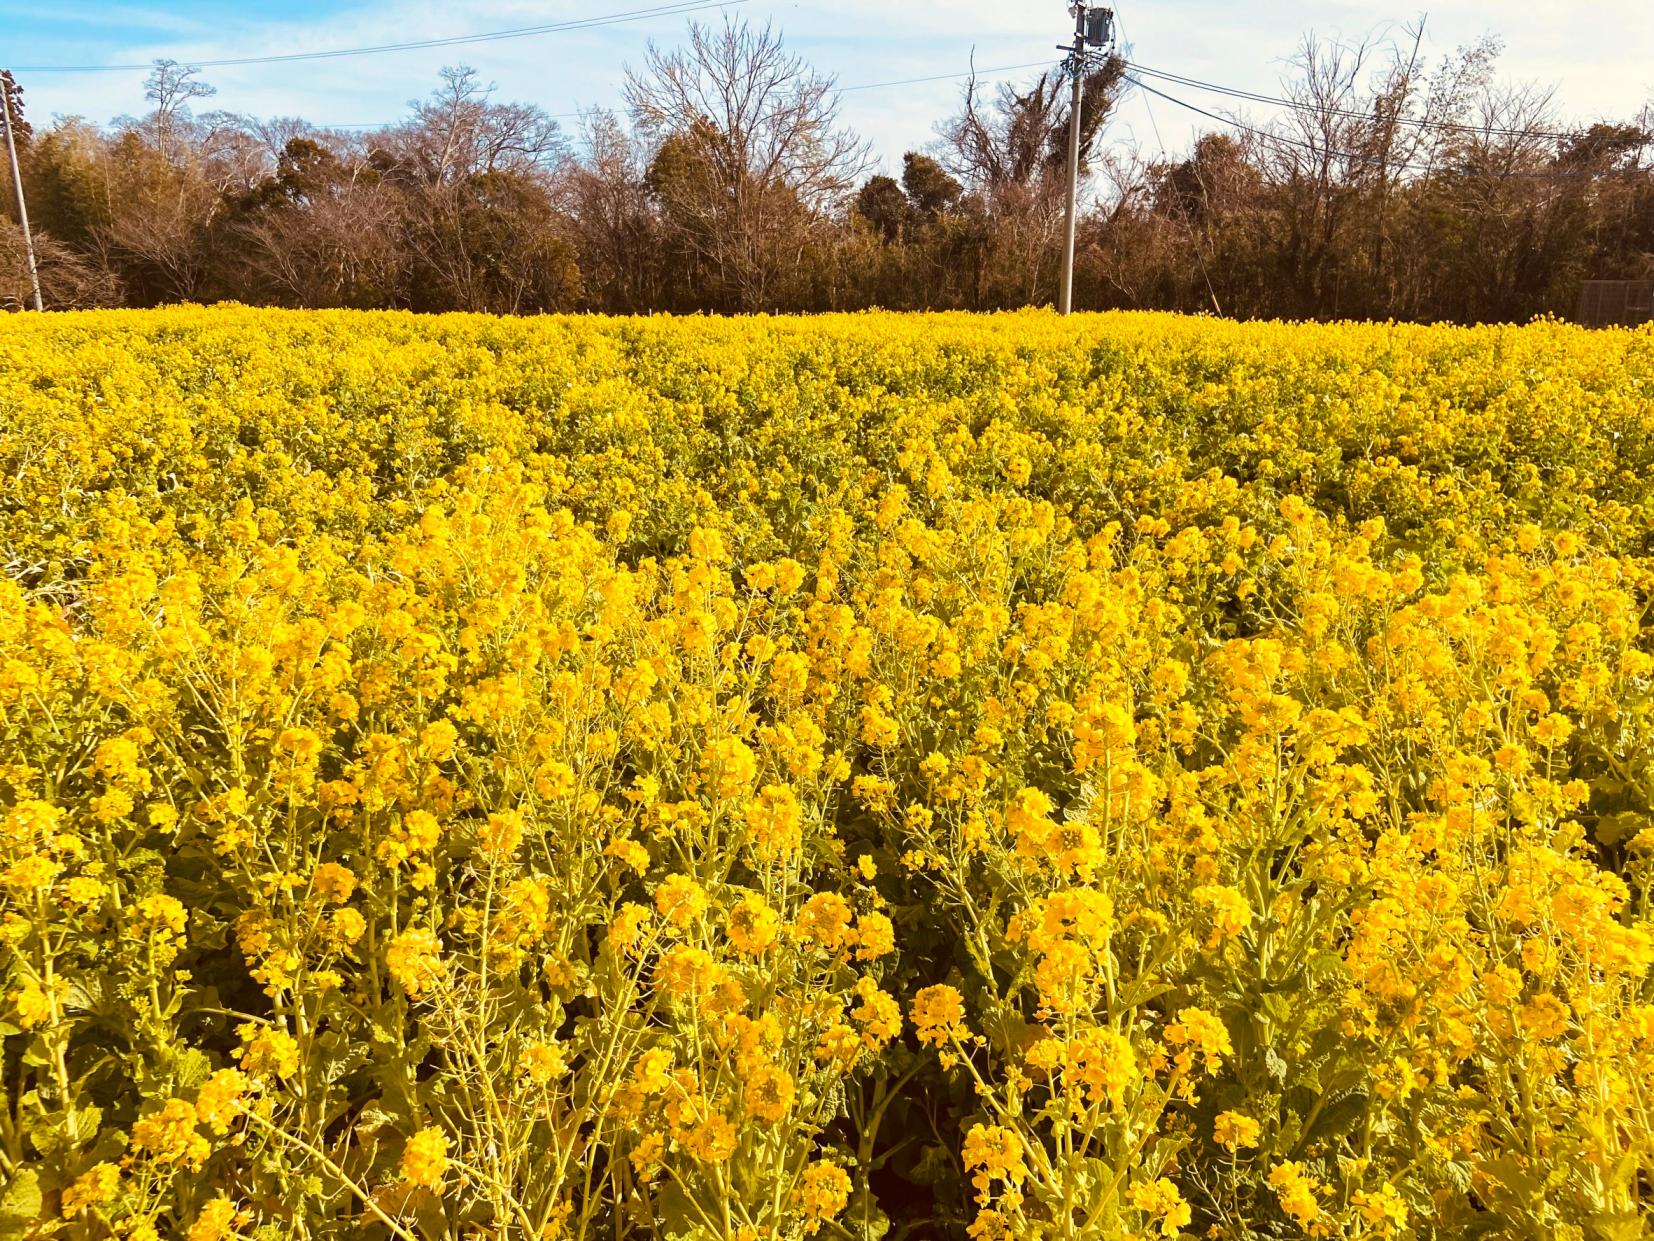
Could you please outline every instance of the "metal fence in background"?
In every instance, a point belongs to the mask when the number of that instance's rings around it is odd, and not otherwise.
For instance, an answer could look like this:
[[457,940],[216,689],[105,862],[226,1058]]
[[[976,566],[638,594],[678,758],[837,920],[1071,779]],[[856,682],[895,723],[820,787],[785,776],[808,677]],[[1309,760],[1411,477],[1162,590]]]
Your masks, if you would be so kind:
[[1619,325],[1633,325],[1654,321],[1654,280],[1613,279],[1583,281],[1576,317],[1577,321],[1588,326],[1599,327]]

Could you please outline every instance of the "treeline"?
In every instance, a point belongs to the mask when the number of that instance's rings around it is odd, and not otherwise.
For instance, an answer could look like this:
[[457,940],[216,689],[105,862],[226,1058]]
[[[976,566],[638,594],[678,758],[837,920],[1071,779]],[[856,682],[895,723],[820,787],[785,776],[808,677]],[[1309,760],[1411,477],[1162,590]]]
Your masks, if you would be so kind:
[[[48,307],[226,300],[300,307],[404,307],[425,311],[805,311],[870,307],[996,309],[1054,301],[1062,235],[1069,89],[1058,72],[989,92],[973,80],[929,149],[904,155],[900,176],[872,175],[869,147],[841,123],[834,83],[786,48],[777,31],[736,22],[690,29],[682,47],[652,50],[627,76],[622,110],[588,112],[571,134],[535,105],[501,102],[472,69],[452,69],[402,123],[366,133],[323,129],[298,119],[256,120],[204,107],[213,92],[189,67],[158,61],[146,84],[147,114],[102,127],[74,117],[32,127],[21,85],[6,79]],[[1125,92],[1144,89],[1150,107],[1172,115],[1178,90],[1110,58],[1087,75],[1081,119],[1085,205],[1079,224],[1075,303],[1082,308],[1155,307],[1247,316],[1485,321],[1570,313],[1582,278],[1654,276],[1654,108],[1624,122],[1568,127],[1549,92],[1500,80],[1491,41],[1426,69],[1417,33],[1355,45],[1306,39],[1267,122],[1239,117],[1199,139],[1186,159],[1151,158],[1112,138],[1109,122]],[[0,224],[0,306],[24,306],[29,288],[21,236],[10,214]]]

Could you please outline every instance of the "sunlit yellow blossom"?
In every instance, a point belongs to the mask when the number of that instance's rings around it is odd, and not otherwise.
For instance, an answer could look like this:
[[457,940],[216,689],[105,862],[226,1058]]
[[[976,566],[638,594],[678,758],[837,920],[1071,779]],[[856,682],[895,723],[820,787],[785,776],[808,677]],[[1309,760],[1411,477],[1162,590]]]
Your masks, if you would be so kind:
[[197,1114],[194,1105],[184,1100],[175,1098],[167,1101],[161,1109],[137,1120],[132,1127],[132,1141],[134,1148],[158,1164],[173,1164],[198,1168],[210,1154],[210,1143],[197,1132]]
[[629,839],[612,841],[604,850],[604,855],[616,859],[639,875],[644,874],[649,868],[650,859],[647,849],[636,841]]
[[38,981],[29,978],[18,990],[11,993],[10,997],[18,1024],[24,1029],[32,1029],[50,1021],[55,1013],[52,999]]
[[1322,1210],[1317,1198],[1319,1183],[1305,1172],[1303,1163],[1287,1161],[1273,1166],[1268,1175],[1268,1183],[1275,1191],[1282,1211],[1293,1218],[1302,1227],[1308,1228],[1321,1218]]
[[836,1217],[847,1206],[851,1185],[850,1178],[843,1168],[829,1162],[814,1162],[806,1169],[799,1182],[796,1193],[798,1204],[804,1219],[804,1233],[813,1235],[820,1230],[821,1224]]
[[120,1181],[120,1169],[114,1163],[105,1162],[92,1166],[63,1191],[61,1205],[61,1216],[66,1219],[72,1218],[89,1207],[96,1207],[111,1202],[117,1194]]
[[1244,1148],[1255,1147],[1259,1142],[1261,1127],[1258,1121],[1242,1113],[1231,1111],[1226,1111],[1218,1115],[1214,1123],[1214,1141],[1232,1152]]
[[635,956],[640,938],[654,916],[648,908],[635,903],[627,903],[621,907],[608,927],[607,942],[612,950],[624,957]]
[[450,720],[437,720],[426,726],[420,733],[420,746],[426,756],[434,762],[446,762],[452,757],[458,740],[458,730]]
[[238,1029],[244,1041],[238,1054],[242,1069],[253,1078],[273,1077],[290,1078],[298,1072],[301,1061],[300,1050],[297,1041],[286,1031],[271,1027],[248,1024]]
[[799,911],[796,920],[796,930],[802,940],[816,944],[830,952],[836,952],[854,943],[855,933],[851,925],[851,910],[848,902],[836,892],[822,892],[810,897]]
[[725,738],[708,746],[702,756],[702,767],[717,797],[723,799],[733,798],[744,794],[757,774],[757,760],[751,748],[738,738]]
[[1521,1008],[1518,1018],[1523,1028],[1532,1038],[1542,1041],[1558,1038],[1568,1029],[1570,1015],[1566,1006],[1552,994],[1542,994],[1535,997]]
[[349,901],[357,886],[357,877],[349,868],[335,862],[326,862],[317,867],[312,876],[312,888],[318,896],[332,904],[342,904]]
[[43,854],[35,854],[12,863],[0,876],[0,882],[17,893],[31,893],[49,886],[62,870],[61,863]]
[[439,1193],[449,1165],[449,1140],[440,1129],[425,1127],[409,1137],[404,1145],[400,1163],[401,1176],[407,1183]]
[[900,1035],[902,1023],[901,1008],[895,998],[882,990],[866,976],[857,981],[855,992],[860,1001],[851,1009],[851,1016],[862,1029],[864,1039],[868,1046],[877,1049]]
[[911,1015],[920,1043],[939,1047],[966,1036],[963,1002],[958,991],[951,986],[944,984],[921,989],[913,998]]
[[[447,317],[174,307],[7,318],[0,335],[7,571],[0,578],[0,942],[12,1120],[6,1202],[24,1230],[147,1241],[505,1231],[543,1241],[614,1227],[747,1241],[954,1231],[975,1241],[1267,1234],[1363,1240],[1636,1232],[1654,1159],[1644,1102],[1654,1087],[1654,690],[1650,339],[1645,329],[1240,322],[1133,313],[715,318]],[[219,241],[292,232],[291,193],[359,226],[403,168],[298,145],[219,222]],[[928,245],[977,277],[969,214],[914,168],[886,283]],[[679,232],[699,134],[648,152],[651,209]],[[37,131],[32,174],[75,191],[85,151]],[[377,277],[319,235],[307,267],[371,300]],[[148,165],[136,130],[117,164],[136,202],[190,158]],[[453,177],[448,202],[516,191]]]
[[757,956],[765,952],[776,940],[780,927],[780,918],[761,896],[755,893],[748,893],[730,909],[725,923],[731,944],[740,952],[749,956]]
[[746,808],[746,820],[753,833],[754,848],[761,858],[771,860],[795,852],[801,844],[801,812],[797,796],[788,785],[765,785]]
[[244,1107],[243,1098],[252,1089],[253,1083],[243,1072],[235,1069],[223,1069],[215,1072],[200,1086],[195,1103],[197,1118],[217,1135],[226,1134]]
[[1207,1011],[1197,1008],[1186,1008],[1179,1011],[1177,1019],[1166,1026],[1163,1036],[1166,1045],[1175,1051],[1174,1058],[1181,1067],[1192,1070],[1196,1053],[1203,1060],[1206,1072],[1215,1073],[1221,1068],[1224,1056],[1231,1054],[1233,1050],[1227,1029],[1219,1018]]
[[876,911],[870,911],[857,916],[854,934],[857,945],[856,956],[858,960],[869,961],[888,955],[895,950],[895,933],[893,924],[887,916]]
[[136,911],[136,924],[141,931],[153,931],[169,936],[182,935],[189,917],[183,903],[167,894],[157,894],[143,898],[138,904]]
[[1086,1103],[1091,1106],[1106,1105],[1119,1109],[1127,1092],[1138,1078],[1137,1058],[1130,1041],[1113,1030],[1103,1027],[1093,1027],[1069,1039],[1062,1051],[1063,1078],[1066,1084],[1081,1092]]
[[709,905],[708,897],[699,884],[686,875],[670,875],[656,887],[654,899],[656,910],[670,924],[680,930],[684,930],[705,913]]
[[1138,1182],[1131,1187],[1128,1195],[1133,1205],[1150,1217],[1162,1237],[1176,1237],[1192,1218],[1192,1209],[1182,1196],[1175,1183],[1163,1177],[1150,1181]]
[[1212,928],[1205,946],[1212,948],[1241,934],[1252,922],[1252,909],[1241,893],[1232,888],[1220,885],[1205,885],[1195,889],[1191,894],[1195,900],[1207,909]]
[[706,950],[686,944],[677,944],[661,958],[657,972],[657,980],[660,990],[671,999],[682,1001],[696,995],[704,1000],[726,979],[725,971]]
[[236,1235],[237,1225],[246,1221],[250,1216],[238,1208],[234,1200],[221,1195],[210,1200],[204,1205],[186,1234],[185,1241],[226,1241]]
[[423,928],[413,928],[393,938],[385,948],[385,965],[390,974],[410,997],[417,998],[427,995],[439,985],[444,975],[441,942],[433,932]]
[[746,1079],[743,1085],[746,1113],[766,1123],[774,1123],[780,1120],[791,1107],[794,1096],[794,1083],[790,1074],[776,1066],[766,1066],[758,1069]]
[[1386,1184],[1374,1191],[1358,1190],[1352,1196],[1352,1203],[1358,1208],[1363,1221],[1379,1230],[1381,1237],[1394,1237],[1408,1224],[1409,1214],[1406,1204],[1394,1186]]
[[519,1071],[537,1085],[543,1087],[568,1075],[569,1065],[563,1047],[555,1042],[536,1042],[525,1048],[519,1063]]
[[994,1182],[999,1181],[1020,1184],[1027,1176],[1021,1139],[1011,1129],[977,1123],[966,1133],[962,1154],[965,1166],[977,1191],[978,1201],[986,1203],[991,1197]]
[[523,816],[518,810],[505,810],[489,814],[478,834],[479,845],[487,856],[504,859],[516,853],[522,842],[524,826]]

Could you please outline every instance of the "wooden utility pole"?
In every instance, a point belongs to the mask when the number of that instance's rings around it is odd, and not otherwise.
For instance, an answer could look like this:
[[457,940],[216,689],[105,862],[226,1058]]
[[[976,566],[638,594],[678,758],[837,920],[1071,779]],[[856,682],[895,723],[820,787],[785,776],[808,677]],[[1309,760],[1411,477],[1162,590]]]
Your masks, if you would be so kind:
[[3,117],[3,126],[18,219],[23,238],[32,289],[33,309],[43,311],[44,307],[35,251],[27,213],[26,202],[14,137],[11,104],[12,76],[8,71],[0,75],[0,113]]

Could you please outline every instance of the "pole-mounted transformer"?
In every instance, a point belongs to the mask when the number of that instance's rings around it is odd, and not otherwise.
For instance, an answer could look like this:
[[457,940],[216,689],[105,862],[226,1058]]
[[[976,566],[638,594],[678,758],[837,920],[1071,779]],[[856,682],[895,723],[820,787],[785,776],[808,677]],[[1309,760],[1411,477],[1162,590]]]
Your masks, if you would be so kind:
[[1075,36],[1072,46],[1059,45],[1059,49],[1068,52],[1063,65],[1071,80],[1071,107],[1067,175],[1067,196],[1065,218],[1065,236],[1059,295],[1059,312],[1065,315],[1071,313],[1077,215],[1080,133],[1084,80],[1094,60],[1091,53],[1112,45],[1114,37],[1113,9],[1088,6],[1081,1],[1070,5],[1075,21]]
[[1102,48],[1112,43],[1113,13],[1111,9],[1103,8],[1093,8],[1086,11],[1084,39],[1086,44],[1093,48]]

